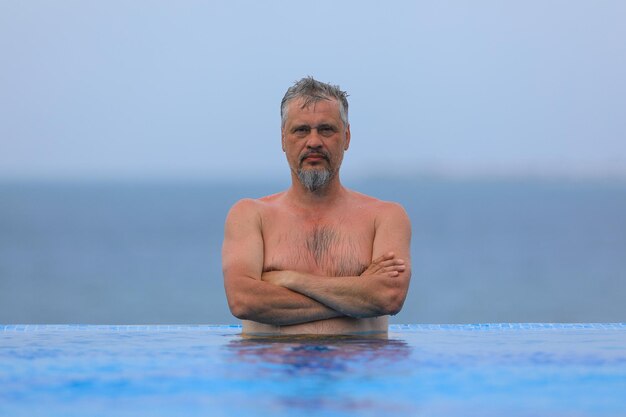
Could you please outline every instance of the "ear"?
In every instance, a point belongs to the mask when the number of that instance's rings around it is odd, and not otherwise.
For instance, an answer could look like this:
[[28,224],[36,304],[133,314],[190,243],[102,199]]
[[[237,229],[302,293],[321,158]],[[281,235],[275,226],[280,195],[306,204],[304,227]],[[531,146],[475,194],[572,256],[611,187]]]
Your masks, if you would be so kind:
[[285,140],[284,129],[281,129],[281,144],[283,152],[285,152]]
[[351,135],[350,129],[350,125],[348,124],[346,128],[345,137],[345,142],[344,151],[347,151],[349,147],[350,143]]

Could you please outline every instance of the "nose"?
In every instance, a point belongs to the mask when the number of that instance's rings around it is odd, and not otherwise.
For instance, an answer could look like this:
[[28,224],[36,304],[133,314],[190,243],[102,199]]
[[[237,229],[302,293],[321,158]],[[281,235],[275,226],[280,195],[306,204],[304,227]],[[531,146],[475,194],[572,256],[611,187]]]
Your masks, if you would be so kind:
[[309,148],[314,149],[321,148],[323,144],[322,139],[320,135],[317,130],[318,129],[312,129],[307,138],[306,146]]

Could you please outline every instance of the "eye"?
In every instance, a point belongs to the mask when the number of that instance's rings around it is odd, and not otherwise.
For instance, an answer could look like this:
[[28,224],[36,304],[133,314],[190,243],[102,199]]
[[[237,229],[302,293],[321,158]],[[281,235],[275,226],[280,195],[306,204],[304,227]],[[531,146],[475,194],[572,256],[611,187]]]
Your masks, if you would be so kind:
[[330,125],[319,125],[317,129],[318,133],[323,136],[327,137],[331,136],[336,133],[337,130],[332,126]]
[[292,131],[293,134],[299,137],[303,137],[309,134],[311,130],[312,129],[308,126],[296,126]]

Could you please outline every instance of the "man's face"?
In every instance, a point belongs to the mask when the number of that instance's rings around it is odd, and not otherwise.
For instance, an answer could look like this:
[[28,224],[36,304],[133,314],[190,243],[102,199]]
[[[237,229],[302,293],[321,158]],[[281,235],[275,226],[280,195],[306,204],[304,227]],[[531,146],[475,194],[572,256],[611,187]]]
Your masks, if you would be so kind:
[[295,99],[287,105],[287,118],[282,131],[282,147],[286,155],[290,168],[301,180],[326,177],[331,180],[339,170],[343,159],[343,153],[349,148],[350,134],[349,126],[344,126],[340,115],[338,102],[334,99],[318,101],[304,108],[302,99]]

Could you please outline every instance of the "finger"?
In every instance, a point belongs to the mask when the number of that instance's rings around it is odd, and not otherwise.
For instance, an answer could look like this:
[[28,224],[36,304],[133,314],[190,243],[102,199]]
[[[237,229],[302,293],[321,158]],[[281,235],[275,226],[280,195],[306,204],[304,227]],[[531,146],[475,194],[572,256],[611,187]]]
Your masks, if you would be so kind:
[[379,264],[372,264],[360,275],[373,275],[380,272],[382,268]]
[[392,265],[394,266],[390,266],[383,269],[383,272],[389,272],[396,271],[401,272],[406,270],[406,267],[403,265]]
[[382,255],[376,259],[372,261],[372,264],[378,264],[385,261],[393,259],[395,256],[396,255],[392,252],[389,252]]
[[380,263],[381,266],[386,267],[396,265],[404,265],[404,261],[403,260],[395,259],[389,259],[391,260],[387,260]]

